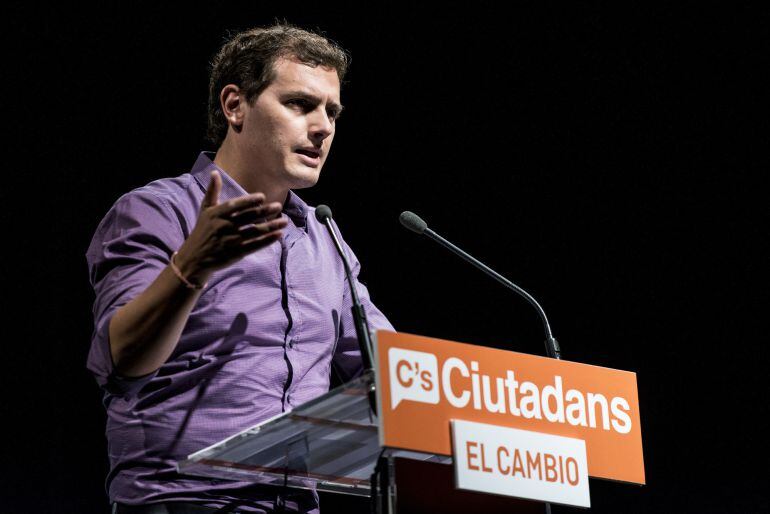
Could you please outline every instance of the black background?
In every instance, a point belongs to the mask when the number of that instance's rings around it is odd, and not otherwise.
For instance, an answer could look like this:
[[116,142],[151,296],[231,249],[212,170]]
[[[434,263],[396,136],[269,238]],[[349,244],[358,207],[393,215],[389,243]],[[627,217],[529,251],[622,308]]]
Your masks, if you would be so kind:
[[[768,144],[766,11],[730,3],[640,4],[518,4],[502,10],[480,1],[454,9],[326,4],[226,3],[221,7],[136,5],[120,11],[93,7],[12,7],[4,65],[6,142],[2,194],[5,325],[2,418],[6,427],[1,512],[104,513],[108,508],[103,483],[107,467],[101,394],[85,366],[92,326],[90,289],[84,254],[98,222],[119,195],[152,180],[188,171],[204,143],[208,62],[228,32],[282,20],[323,31],[351,51],[354,60],[341,96],[346,108],[319,185],[299,194],[311,204],[329,203],[346,239],[363,263],[362,276],[378,305],[401,331],[540,354],[543,338],[538,318],[528,305],[439,247],[399,227],[397,215],[408,208],[423,216],[431,227],[530,291],[545,307],[566,359],[633,371],[638,373],[647,486],[591,481],[593,512],[754,512],[768,509],[765,463],[757,472],[764,450],[766,328],[760,331],[768,290],[756,280],[767,262],[758,251],[768,244],[765,197],[760,187]],[[364,512],[364,503],[323,495],[324,512]]]

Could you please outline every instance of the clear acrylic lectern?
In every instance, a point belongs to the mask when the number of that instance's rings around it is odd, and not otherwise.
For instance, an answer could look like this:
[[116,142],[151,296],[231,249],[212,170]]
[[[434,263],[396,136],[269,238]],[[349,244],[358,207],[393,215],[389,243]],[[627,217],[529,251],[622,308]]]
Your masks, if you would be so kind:
[[381,446],[378,431],[378,422],[370,407],[369,393],[373,390],[374,379],[372,374],[366,374],[309,402],[193,454],[178,464],[179,471],[188,474],[238,480],[252,480],[256,483],[279,485],[362,496],[370,496],[372,474],[380,457],[391,459],[396,457],[449,464],[452,457],[386,449]]

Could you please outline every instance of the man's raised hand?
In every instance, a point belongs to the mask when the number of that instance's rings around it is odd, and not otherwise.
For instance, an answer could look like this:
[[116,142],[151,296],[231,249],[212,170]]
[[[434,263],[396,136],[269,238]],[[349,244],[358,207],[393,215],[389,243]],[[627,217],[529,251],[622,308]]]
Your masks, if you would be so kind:
[[287,219],[280,217],[282,206],[279,202],[265,203],[265,196],[261,193],[248,194],[219,204],[219,197],[222,187],[222,178],[218,171],[214,170],[200,209],[196,225],[187,239],[179,249],[175,261],[184,276],[196,283],[204,283],[213,272],[231,265],[245,256],[278,240],[283,236],[281,231],[287,224]]

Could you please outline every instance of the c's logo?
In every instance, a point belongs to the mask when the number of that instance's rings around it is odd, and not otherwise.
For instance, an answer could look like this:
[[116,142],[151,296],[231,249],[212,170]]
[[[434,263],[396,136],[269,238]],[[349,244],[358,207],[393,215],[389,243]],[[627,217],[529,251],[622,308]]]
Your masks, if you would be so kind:
[[391,399],[391,408],[395,409],[402,400],[409,400],[433,404],[439,404],[438,373],[438,364],[436,356],[430,353],[394,348],[390,348],[388,353],[390,373]]

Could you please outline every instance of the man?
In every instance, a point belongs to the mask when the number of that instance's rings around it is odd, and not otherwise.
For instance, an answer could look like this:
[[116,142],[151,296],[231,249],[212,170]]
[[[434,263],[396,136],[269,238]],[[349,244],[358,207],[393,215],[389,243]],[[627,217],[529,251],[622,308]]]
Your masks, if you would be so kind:
[[[190,173],[150,183],[121,197],[103,219],[86,254],[96,298],[94,309],[95,328],[87,363],[106,395],[108,450],[111,466],[106,485],[114,512],[142,513],[235,512],[268,512],[279,509],[317,513],[317,495],[309,492],[290,492],[244,482],[238,483],[179,475],[174,463],[197,451],[328,391],[332,366],[346,380],[362,369],[343,266],[323,226],[314,217],[313,210],[291,191],[315,185],[331,147],[340,110],[340,84],[349,62],[344,51],[321,36],[289,26],[279,25],[239,33],[223,46],[212,63],[209,97],[209,136],[218,148],[216,154],[202,153]],[[365,286],[357,285],[372,329],[393,329],[389,322],[371,302]],[[357,277],[360,266],[353,253],[344,245]]]

